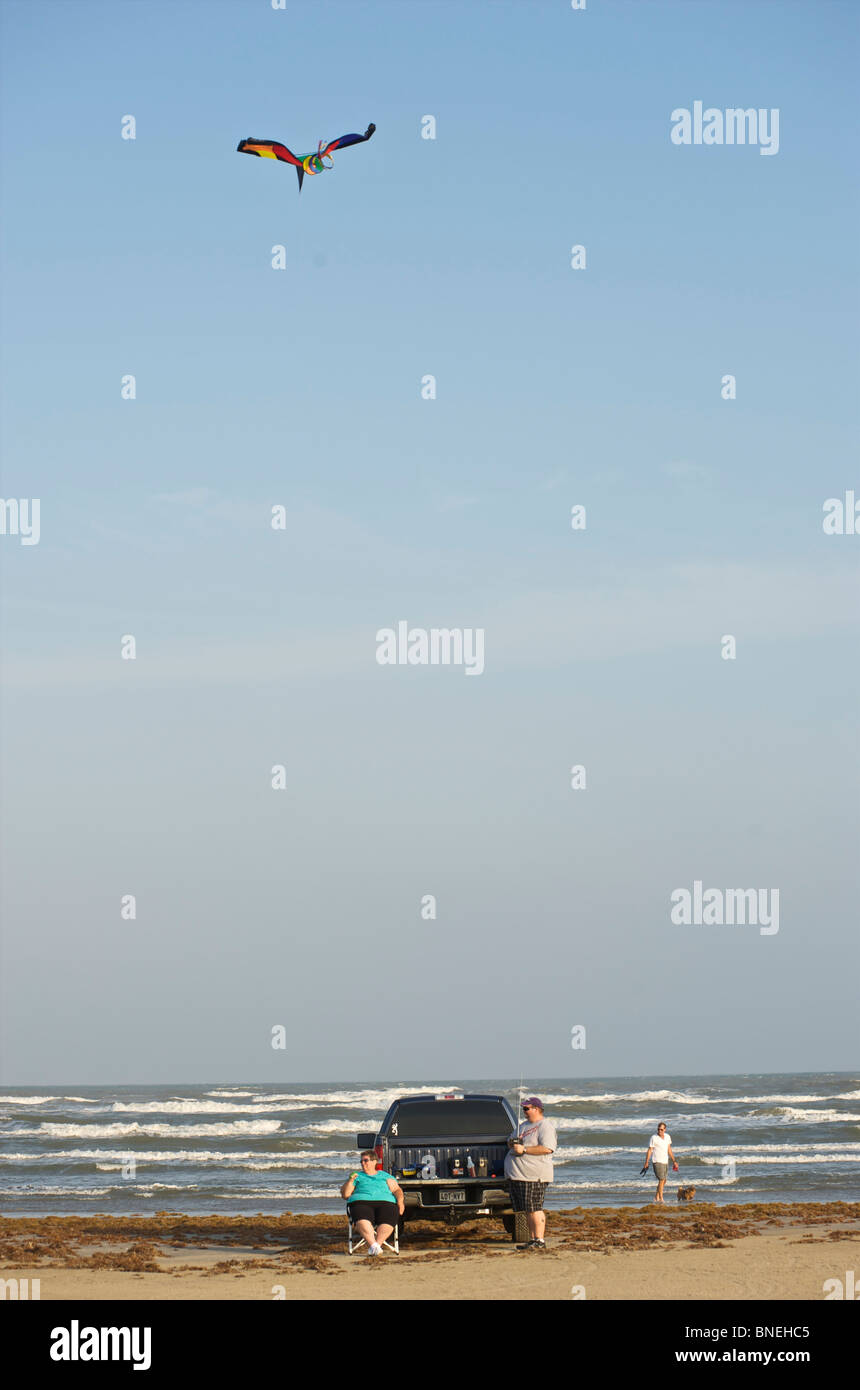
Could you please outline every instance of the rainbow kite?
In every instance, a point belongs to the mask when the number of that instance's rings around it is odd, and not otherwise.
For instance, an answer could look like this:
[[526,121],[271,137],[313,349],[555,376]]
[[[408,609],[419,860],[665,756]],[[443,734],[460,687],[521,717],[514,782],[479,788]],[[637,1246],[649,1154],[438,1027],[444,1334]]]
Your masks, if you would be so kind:
[[348,134],[327,143],[320,141],[316,153],[301,155],[295,155],[284,145],[274,141],[249,138],[241,140],[236,151],[284,162],[296,168],[300,192],[305,174],[315,175],[333,167],[333,151],[370,140],[376,128],[372,122],[364,134]]

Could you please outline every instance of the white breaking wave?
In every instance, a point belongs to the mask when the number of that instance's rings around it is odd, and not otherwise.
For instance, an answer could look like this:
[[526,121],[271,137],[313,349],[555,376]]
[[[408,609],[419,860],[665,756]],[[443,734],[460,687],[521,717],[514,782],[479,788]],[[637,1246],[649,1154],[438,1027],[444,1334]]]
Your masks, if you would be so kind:
[[460,1088],[449,1085],[408,1086],[404,1084],[383,1089],[372,1088],[321,1092],[258,1094],[258,1100],[294,1102],[310,1106],[328,1106],[385,1113],[394,1100],[406,1095],[434,1095],[452,1091],[457,1092]]
[[[647,1145],[646,1140],[655,1127],[657,1122],[648,1117],[605,1118],[599,1114],[590,1116],[573,1118],[561,1116],[551,1116],[558,1131],[583,1130],[593,1130],[597,1131],[615,1128],[641,1132],[643,1136],[643,1151]],[[703,1114],[683,1123],[694,1123],[698,1126],[712,1127],[722,1127],[731,1122],[728,1116],[720,1115]],[[674,1129],[674,1121],[669,1127]],[[745,1123],[752,1122],[746,1119]],[[678,1126],[682,1123],[679,1119]],[[711,1126],[706,1123],[710,1121]]]
[[198,1193],[183,1185],[153,1183],[145,1187],[126,1184],[88,1188],[67,1186],[63,1187],[37,1188],[30,1185],[6,1188],[7,1195],[31,1198],[49,1198],[60,1196],[85,1198],[102,1197],[118,1194],[125,1198],[132,1197],[145,1198],[159,1190],[169,1190],[182,1193],[191,1192],[198,1200],[226,1202],[272,1199],[280,1202],[291,1199],[308,1197],[338,1199],[340,1194],[335,1187],[288,1187],[268,1188],[214,1197],[204,1189]]
[[103,1099],[91,1097],[71,1096],[0,1096],[0,1103],[25,1105],[29,1107],[36,1104],[53,1103],[71,1103],[92,1105],[98,1107],[102,1107],[104,1103]]
[[826,1096],[811,1094],[800,1094],[796,1095],[786,1094],[748,1096],[743,1098],[743,1103],[752,1104],[768,1103],[772,1104],[813,1103],[828,1104],[834,1101],[860,1099],[860,1092],[850,1092]]
[[[420,1091],[407,1087],[394,1087],[384,1090],[368,1089],[364,1090],[306,1093],[280,1093],[267,1097],[267,1099],[297,1103],[316,1107],[329,1106],[385,1113],[394,1100],[404,1095],[415,1094],[430,1094],[430,1088]],[[445,1088],[439,1087],[439,1094]]]
[[597,1147],[581,1146],[561,1146],[553,1153],[553,1162],[572,1161],[593,1157],[603,1156],[610,1157],[617,1155],[637,1154],[644,1153],[647,1146],[643,1144],[635,1146],[601,1146]]
[[17,1104],[29,1106],[54,1102],[60,1100],[62,1097],[52,1096],[22,1096],[0,1095],[0,1103],[9,1104]]
[[355,1136],[356,1132],[356,1122],[342,1119],[330,1119],[310,1123],[301,1127],[298,1133],[303,1134],[315,1133],[328,1134],[340,1133]]
[[[765,1153],[798,1155],[802,1161],[806,1161],[814,1155],[826,1152],[833,1161],[853,1161],[860,1158],[855,1140],[829,1143],[813,1143],[697,1145],[685,1148],[679,1143],[675,1144],[681,1158],[706,1154],[724,1155],[728,1158],[741,1154]],[[554,1162],[567,1162],[596,1157],[611,1159],[617,1156],[644,1154],[647,1145],[644,1140],[640,1145],[623,1146],[619,1145],[589,1146],[560,1146],[553,1155]]]
[[247,1121],[237,1120],[223,1125],[213,1124],[183,1125],[123,1123],[79,1125],[68,1125],[45,1122],[37,1128],[29,1129],[24,1128],[14,1131],[15,1137],[30,1136],[61,1138],[121,1138],[137,1136],[169,1138],[212,1137],[230,1137],[255,1134],[273,1134],[283,1128],[279,1120],[261,1120]]
[[215,1097],[239,1098],[246,1097],[255,1097],[262,1094],[257,1090],[245,1090],[234,1088],[223,1088],[209,1091],[205,1093],[206,1096]]
[[786,1119],[806,1119],[847,1122],[851,1123],[860,1122],[860,1115],[843,1113],[832,1109],[819,1110],[801,1109],[786,1106],[778,1108],[778,1112],[784,1115]]
[[[629,1190],[634,1189],[637,1193],[647,1191],[649,1196],[654,1187],[654,1179],[649,1176],[648,1178],[624,1180],[573,1181],[573,1180],[554,1182],[548,1190],[550,1193],[569,1190],[596,1190],[600,1189]],[[715,1179],[709,1178],[702,1178],[696,1175],[695,1186],[731,1186],[733,1180],[726,1178]],[[675,1190],[667,1187],[666,1192],[670,1195]]]
[[131,1192],[135,1195],[140,1196],[148,1195],[157,1190],[167,1190],[185,1193],[197,1190],[201,1185],[196,1183],[182,1184],[152,1182],[147,1184],[137,1184],[131,1188],[127,1183],[113,1188],[114,1191]]
[[575,1094],[565,1095],[559,1094],[543,1095],[545,1104],[562,1106],[567,1104],[606,1103],[628,1104],[661,1101],[668,1104],[685,1105],[700,1105],[707,1104],[736,1105],[811,1103],[829,1104],[834,1101],[860,1099],[860,1091],[847,1092],[828,1096],[816,1094],[793,1094],[725,1096],[660,1090],[626,1093]]
[[842,1142],[808,1143],[782,1143],[707,1145],[696,1145],[694,1150],[696,1154],[710,1153],[717,1154],[728,1154],[749,1152],[776,1153],[784,1152],[801,1154],[806,1152],[819,1151],[839,1152],[856,1150],[857,1146],[856,1141],[840,1141]]
[[115,1187],[95,1187],[91,1188],[77,1187],[37,1187],[32,1184],[6,1186],[4,1195],[11,1196],[20,1196],[44,1198],[52,1198],[56,1196],[101,1197],[119,1190]]
[[0,1155],[0,1161],[10,1163],[22,1162],[59,1163],[67,1164],[71,1162],[86,1160],[114,1161],[113,1166],[119,1168],[130,1157],[134,1157],[136,1164],[155,1163],[171,1164],[183,1162],[194,1164],[216,1163],[226,1167],[241,1167],[251,1160],[258,1161],[263,1160],[295,1162],[297,1166],[313,1166],[314,1160],[333,1159],[347,1166],[349,1155],[344,1151],[317,1151],[308,1149],[282,1153],[249,1151],[236,1153],[190,1150],[144,1151],[134,1150],[127,1153],[117,1149],[77,1149],[51,1152],[11,1153]]
[[[838,1155],[827,1153],[819,1153],[768,1155],[748,1155],[742,1154],[730,1155],[731,1162],[736,1165],[751,1164],[807,1164],[812,1163],[827,1164],[848,1163],[852,1162],[860,1163],[860,1151],[851,1153]],[[716,1157],[702,1157],[699,1161],[706,1165],[718,1166],[726,1161]]]
[[227,1114],[232,1113],[246,1115],[258,1113],[269,1113],[273,1110],[284,1110],[282,1105],[269,1103],[235,1104],[228,1102],[170,1100],[135,1103],[115,1102],[110,1108],[113,1113],[163,1113],[186,1114]]
[[699,1096],[667,1090],[623,1093],[575,1094],[566,1095],[552,1094],[541,1096],[546,1105],[554,1105],[615,1102],[620,1103],[641,1103],[660,1101],[682,1104],[702,1104],[718,1098]]
[[202,1200],[216,1200],[223,1202],[271,1200],[281,1203],[288,1200],[300,1198],[313,1199],[342,1200],[337,1187],[308,1185],[300,1187],[281,1186],[243,1192],[232,1192],[220,1195],[215,1199],[207,1195],[205,1191],[201,1194]]

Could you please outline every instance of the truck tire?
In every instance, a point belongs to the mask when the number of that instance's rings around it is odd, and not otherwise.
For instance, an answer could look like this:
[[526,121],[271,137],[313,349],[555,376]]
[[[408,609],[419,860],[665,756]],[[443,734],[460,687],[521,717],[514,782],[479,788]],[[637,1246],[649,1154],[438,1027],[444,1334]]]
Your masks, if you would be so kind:
[[524,1211],[507,1214],[503,1217],[503,1222],[506,1232],[510,1234],[515,1243],[524,1244],[529,1238],[527,1215]]

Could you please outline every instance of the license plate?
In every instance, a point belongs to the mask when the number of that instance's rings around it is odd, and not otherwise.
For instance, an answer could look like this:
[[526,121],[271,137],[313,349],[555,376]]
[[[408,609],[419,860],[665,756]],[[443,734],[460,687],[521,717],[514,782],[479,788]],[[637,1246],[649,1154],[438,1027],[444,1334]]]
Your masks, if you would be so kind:
[[447,1203],[465,1202],[466,1194],[464,1189],[447,1190],[443,1189],[439,1193],[439,1201]]

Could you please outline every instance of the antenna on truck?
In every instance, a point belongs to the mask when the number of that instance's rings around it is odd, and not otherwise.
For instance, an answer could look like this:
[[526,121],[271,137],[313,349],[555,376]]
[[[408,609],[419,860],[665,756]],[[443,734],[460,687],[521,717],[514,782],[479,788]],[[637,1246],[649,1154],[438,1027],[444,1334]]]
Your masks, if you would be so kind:
[[516,1095],[514,1108],[515,1124],[515,1135],[518,1135],[519,1119],[523,1088],[523,1074],[521,1070],[520,1082]]

